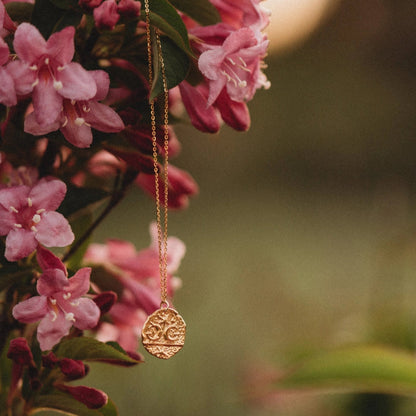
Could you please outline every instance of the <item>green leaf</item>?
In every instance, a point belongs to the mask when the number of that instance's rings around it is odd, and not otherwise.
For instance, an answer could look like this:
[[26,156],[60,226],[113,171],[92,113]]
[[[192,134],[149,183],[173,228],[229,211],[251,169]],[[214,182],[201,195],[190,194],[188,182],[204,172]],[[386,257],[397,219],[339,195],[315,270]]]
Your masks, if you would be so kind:
[[[185,79],[189,71],[190,63],[188,56],[174,43],[168,38],[162,38],[161,42],[163,58],[168,90],[176,86]],[[163,92],[163,80],[159,66],[160,65],[155,65],[155,73],[159,73],[157,77],[155,77],[150,98],[153,99]],[[155,61],[159,62],[155,55]]]
[[[185,25],[174,7],[170,3],[165,0],[154,0],[150,2],[150,20],[151,24],[157,27],[170,38],[184,51],[189,55],[194,56],[189,44],[188,33]],[[146,19],[144,6],[141,11],[141,17],[144,21]]]
[[109,193],[101,189],[95,188],[83,188],[77,187],[73,185],[68,185],[67,192],[64,200],[58,210],[61,214],[67,217],[88,207],[91,205],[104,199],[110,195]]
[[87,337],[79,337],[77,338],[68,339],[63,341],[59,344],[55,353],[59,357],[63,357],[80,360],[95,361],[103,361],[112,364],[123,365],[127,366],[137,364],[141,362],[130,357],[123,349],[115,348],[111,345],[99,341],[93,338]]
[[[63,29],[68,26],[77,26],[80,22],[82,15],[80,11],[73,8],[73,0],[69,2],[57,0],[55,3],[59,4],[59,7],[50,0],[36,0],[32,16],[32,24],[36,26],[46,40],[52,33]],[[68,9],[64,11],[62,5],[66,2],[68,5]]]
[[319,354],[307,359],[297,367],[276,381],[275,386],[279,389],[316,389],[365,392],[379,392],[395,394],[409,394],[416,395],[416,362],[413,354],[385,347],[371,346],[357,346]]
[[34,5],[30,3],[22,2],[11,2],[6,4],[5,5],[6,9],[11,19],[15,22],[19,22],[30,21],[33,11]]
[[46,395],[40,395],[36,397],[34,404],[34,408],[31,412],[31,414],[35,414],[41,411],[50,410],[57,410],[65,414],[73,416],[118,416],[118,412],[116,407],[113,402],[109,398],[107,405],[106,405],[99,409],[90,409],[69,395],[63,392],[56,392]]
[[202,25],[213,25],[220,22],[221,19],[217,10],[208,0],[170,0],[170,3],[176,8]]

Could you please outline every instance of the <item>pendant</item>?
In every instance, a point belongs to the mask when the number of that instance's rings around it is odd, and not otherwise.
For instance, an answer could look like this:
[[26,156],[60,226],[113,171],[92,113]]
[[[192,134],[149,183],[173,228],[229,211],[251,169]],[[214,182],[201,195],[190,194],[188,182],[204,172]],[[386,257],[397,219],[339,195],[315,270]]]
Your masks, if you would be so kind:
[[142,344],[147,351],[154,356],[161,359],[168,359],[181,350],[184,344],[185,339],[186,325],[183,319],[176,310],[168,307],[162,307],[148,317],[142,329]]

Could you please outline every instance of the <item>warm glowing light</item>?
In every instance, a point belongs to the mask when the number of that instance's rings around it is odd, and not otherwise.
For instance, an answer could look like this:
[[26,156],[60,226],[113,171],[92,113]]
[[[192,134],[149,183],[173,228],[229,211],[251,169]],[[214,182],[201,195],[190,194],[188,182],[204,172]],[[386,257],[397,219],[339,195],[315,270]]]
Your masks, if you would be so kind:
[[267,0],[262,4],[272,12],[271,22],[267,30],[270,40],[270,50],[273,51],[287,49],[304,40],[318,25],[328,10],[329,6],[333,4],[337,0]]

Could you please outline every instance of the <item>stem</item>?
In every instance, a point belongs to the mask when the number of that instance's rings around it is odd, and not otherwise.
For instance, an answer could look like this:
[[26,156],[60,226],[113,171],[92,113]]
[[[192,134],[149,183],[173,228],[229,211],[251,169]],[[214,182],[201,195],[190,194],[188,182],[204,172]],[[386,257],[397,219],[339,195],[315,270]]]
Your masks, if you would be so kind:
[[[132,170],[128,170],[124,176],[120,189],[117,189],[114,191],[108,204],[102,212],[79,239],[73,244],[69,250],[64,256],[62,260],[64,262],[68,260],[81,246],[89,237],[92,233],[101,223],[107,216],[121,201],[125,197],[127,189],[131,184],[136,177],[138,172]],[[117,188],[117,181],[115,187]]]

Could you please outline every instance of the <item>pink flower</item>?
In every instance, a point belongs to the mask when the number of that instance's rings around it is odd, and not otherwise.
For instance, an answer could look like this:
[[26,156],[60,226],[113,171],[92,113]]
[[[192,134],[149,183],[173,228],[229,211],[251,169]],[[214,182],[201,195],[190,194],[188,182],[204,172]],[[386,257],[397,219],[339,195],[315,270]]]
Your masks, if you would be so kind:
[[106,0],[93,10],[93,14],[96,26],[102,30],[113,30],[119,19],[120,16],[117,10],[117,5],[115,0]]
[[179,84],[179,87],[183,103],[194,127],[201,131],[212,133],[218,132],[220,128],[220,119],[216,110],[213,106],[207,106],[208,92],[205,82],[195,87],[184,81]]
[[66,185],[62,181],[52,178],[44,178],[32,187],[24,185],[0,189],[0,235],[7,235],[5,257],[10,261],[16,261],[27,256],[34,251],[39,243],[49,247],[63,247],[72,243],[74,236],[68,222],[62,214],[54,212],[60,205],[66,194]]
[[[190,174],[170,164],[168,170],[168,186],[169,190],[168,207],[172,209],[183,209],[187,207],[189,203],[189,197],[197,194],[199,190],[197,184]],[[141,172],[136,179],[136,184],[138,185],[146,192],[154,198],[155,198],[156,194],[155,179],[154,174],[148,174]],[[164,183],[163,179],[159,177],[158,187],[159,185],[159,198],[162,205],[164,202]]]
[[108,106],[98,102],[102,100],[108,95],[110,80],[108,74],[104,71],[98,70],[89,72],[96,84],[96,95],[89,100],[82,100],[78,101],[74,100],[64,99],[62,109],[58,118],[51,123],[43,125],[38,122],[35,111],[26,116],[25,123],[25,131],[34,135],[43,135],[59,129],[70,143],[81,148],[85,148],[91,145],[93,138],[91,128],[105,132],[117,132],[124,129],[124,123],[115,111]]
[[14,40],[14,47],[19,59],[10,63],[8,69],[15,82],[17,95],[24,96],[32,93],[34,112],[37,123],[43,126],[55,123],[62,109],[64,98],[79,101],[92,99],[97,93],[96,84],[91,74],[84,69],[80,64],[71,61],[74,54],[74,37],[75,31],[74,27],[70,26],[52,34],[46,42],[36,27],[28,23],[22,23],[17,28]]
[[270,12],[260,4],[262,0],[240,0],[237,2],[233,0],[209,0],[218,10],[221,16],[221,20],[237,29],[244,27],[256,28],[259,30],[263,30],[268,25],[269,21]]
[[14,81],[12,77],[4,66],[9,60],[9,49],[7,45],[4,40],[0,38],[0,99],[0,103],[1,103],[7,106],[12,106],[17,104],[17,98],[14,85]]
[[59,259],[53,260],[53,254],[44,249],[40,249],[38,253],[38,262],[42,265],[47,267],[55,262],[55,268],[45,268],[37,283],[37,290],[40,296],[34,296],[17,304],[13,309],[13,317],[23,323],[31,323],[40,321],[37,331],[37,337],[41,350],[49,350],[60,341],[62,337],[66,336],[73,325],[80,330],[91,329],[97,325],[100,315],[100,311],[97,305],[90,299],[82,296],[89,292],[91,268],[83,268],[77,271],[73,277],[67,279],[67,271]]
[[[160,306],[159,261],[157,239],[157,230],[156,223],[151,223],[150,230],[152,241],[150,247],[137,252],[134,246],[128,242],[117,240],[110,240],[105,244],[92,244],[88,249],[84,261],[88,263],[103,264],[106,268],[123,286],[123,292],[118,302],[116,302],[109,312],[111,323],[106,322],[102,323],[96,336],[102,341],[117,340],[124,349],[132,351],[137,349],[140,330],[147,316],[152,313]],[[176,237],[168,237],[168,262],[167,266],[168,276],[168,291],[170,296],[180,284],[180,280],[171,275],[176,272],[185,253],[185,244]]]
[[[225,87],[230,98],[235,101],[239,102],[251,100],[255,92],[259,87],[259,79],[261,72],[261,59],[265,56],[268,43],[265,39],[259,40],[254,31],[249,28],[242,28],[229,34],[221,45],[205,45],[206,49],[200,56],[198,62],[199,69],[208,80],[209,84],[209,90],[208,105],[212,105],[218,97]],[[215,31],[215,26],[203,28],[209,36],[211,31]],[[263,81],[264,86],[268,88],[268,84]]]

